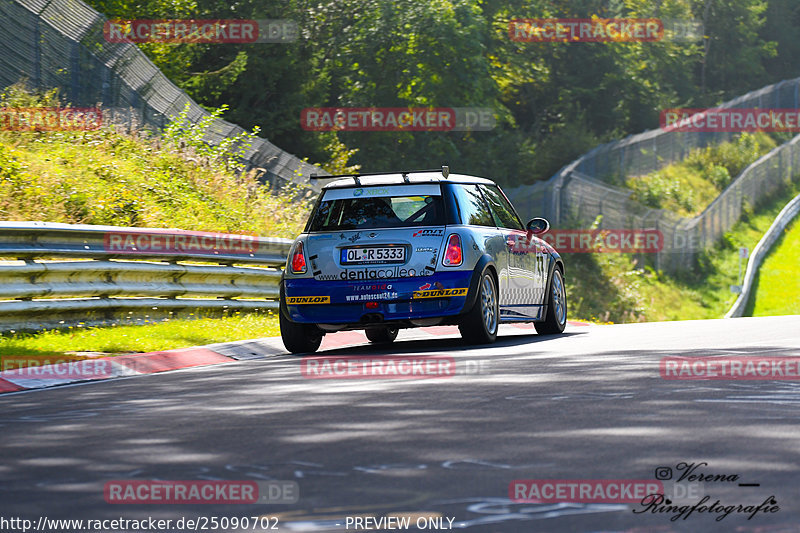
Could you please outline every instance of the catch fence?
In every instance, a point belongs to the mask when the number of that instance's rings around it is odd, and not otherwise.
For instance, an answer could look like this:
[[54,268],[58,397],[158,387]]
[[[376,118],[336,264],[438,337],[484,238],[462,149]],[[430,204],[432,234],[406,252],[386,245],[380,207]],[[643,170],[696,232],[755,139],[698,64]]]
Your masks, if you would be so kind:
[[[695,217],[682,217],[668,210],[650,208],[632,199],[632,190],[610,185],[628,177],[646,175],[684,158],[694,149],[735,139],[738,134],[729,132],[683,132],[658,129],[649,131],[597,147],[564,167],[548,181],[513,188],[505,191],[525,217],[544,216],[555,226],[568,224],[585,227],[600,218],[599,229],[659,229],[664,235],[664,248],[655,255],[655,267],[672,272],[692,268],[697,253],[715,244],[740,218],[744,208],[756,205],[773,194],[786,182],[797,179],[800,172],[800,135],[771,151],[744,169],[711,204]],[[765,87],[722,104],[718,108],[798,108],[800,97],[800,77]]]

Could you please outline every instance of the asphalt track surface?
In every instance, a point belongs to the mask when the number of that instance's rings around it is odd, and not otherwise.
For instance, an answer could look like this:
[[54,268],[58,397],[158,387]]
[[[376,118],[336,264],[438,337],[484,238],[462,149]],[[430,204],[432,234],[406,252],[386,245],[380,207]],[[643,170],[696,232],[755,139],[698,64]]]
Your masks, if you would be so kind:
[[[533,330],[505,327],[496,345],[468,348],[455,336],[417,340],[405,331],[389,349],[363,346],[325,350],[323,356],[452,356],[458,375],[432,379],[308,379],[301,374],[301,357],[282,355],[153,375],[4,395],[0,400],[0,518],[116,519],[276,516],[280,531],[347,531],[347,517],[440,517],[455,529],[478,532],[556,531],[615,532],[724,531],[776,533],[800,530],[800,428],[800,380],[665,380],[658,367],[663,357],[800,356],[800,316],[791,316],[567,328],[564,336],[537,336]],[[685,519],[669,520],[675,514],[643,512],[642,504],[597,502],[515,503],[508,499],[512,480],[653,480],[659,467],[671,467],[676,478],[682,463],[703,463],[695,473],[737,476],[737,480],[697,483],[685,502],[696,503],[699,491],[724,505],[756,506],[772,495],[780,510],[755,515],[696,512]],[[111,505],[104,500],[103,488],[109,480],[280,480],[297,482],[300,498],[295,504],[203,505]],[[231,527],[208,531],[241,531]]]

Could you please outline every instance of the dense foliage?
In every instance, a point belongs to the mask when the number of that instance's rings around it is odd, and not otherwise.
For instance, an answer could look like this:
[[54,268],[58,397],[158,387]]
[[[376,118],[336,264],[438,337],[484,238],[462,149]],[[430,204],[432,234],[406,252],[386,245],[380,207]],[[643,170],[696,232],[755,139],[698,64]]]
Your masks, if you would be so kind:
[[[703,107],[800,73],[799,56],[800,3],[795,0],[433,0],[242,0],[233,3],[221,0],[88,0],[109,17],[148,19],[193,17],[204,18],[290,19],[298,22],[302,34],[295,44],[148,44],[139,45],[170,78],[202,104],[212,108],[230,105],[225,117],[247,129],[260,126],[265,135],[282,148],[333,169],[356,163],[365,171],[436,166],[446,162],[459,171],[487,175],[508,184],[547,178],[563,165],[600,142],[658,126],[659,111],[666,107]],[[490,107],[498,113],[498,126],[490,132],[338,132],[308,132],[299,127],[301,109],[316,106],[401,106]],[[536,43],[513,42],[508,35],[508,21],[515,18],[592,17],[654,17],[705,22],[705,35],[694,42]]]

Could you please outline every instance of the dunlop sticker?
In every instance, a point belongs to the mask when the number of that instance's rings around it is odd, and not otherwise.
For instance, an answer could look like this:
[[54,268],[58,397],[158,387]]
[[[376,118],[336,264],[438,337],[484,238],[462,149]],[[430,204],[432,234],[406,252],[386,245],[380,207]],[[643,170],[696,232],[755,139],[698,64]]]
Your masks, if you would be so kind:
[[292,297],[288,296],[286,298],[286,305],[313,304],[330,304],[330,296],[296,296]]
[[468,289],[466,288],[455,288],[451,289],[440,289],[417,291],[413,292],[412,298],[416,299],[421,298],[434,298],[447,297],[466,296]]

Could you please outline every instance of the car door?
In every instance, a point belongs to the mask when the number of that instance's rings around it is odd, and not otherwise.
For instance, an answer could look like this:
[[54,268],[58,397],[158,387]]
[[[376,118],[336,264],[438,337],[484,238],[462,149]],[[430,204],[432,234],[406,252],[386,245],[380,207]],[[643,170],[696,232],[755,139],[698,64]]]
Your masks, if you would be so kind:
[[543,250],[538,244],[538,239],[528,240],[529,236],[513,207],[497,186],[481,185],[480,188],[486,199],[496,223],[502,234],[508,256],[508,281],[505,295],[501,294],[501,318],[537,319],[540,315],[543,295]]

